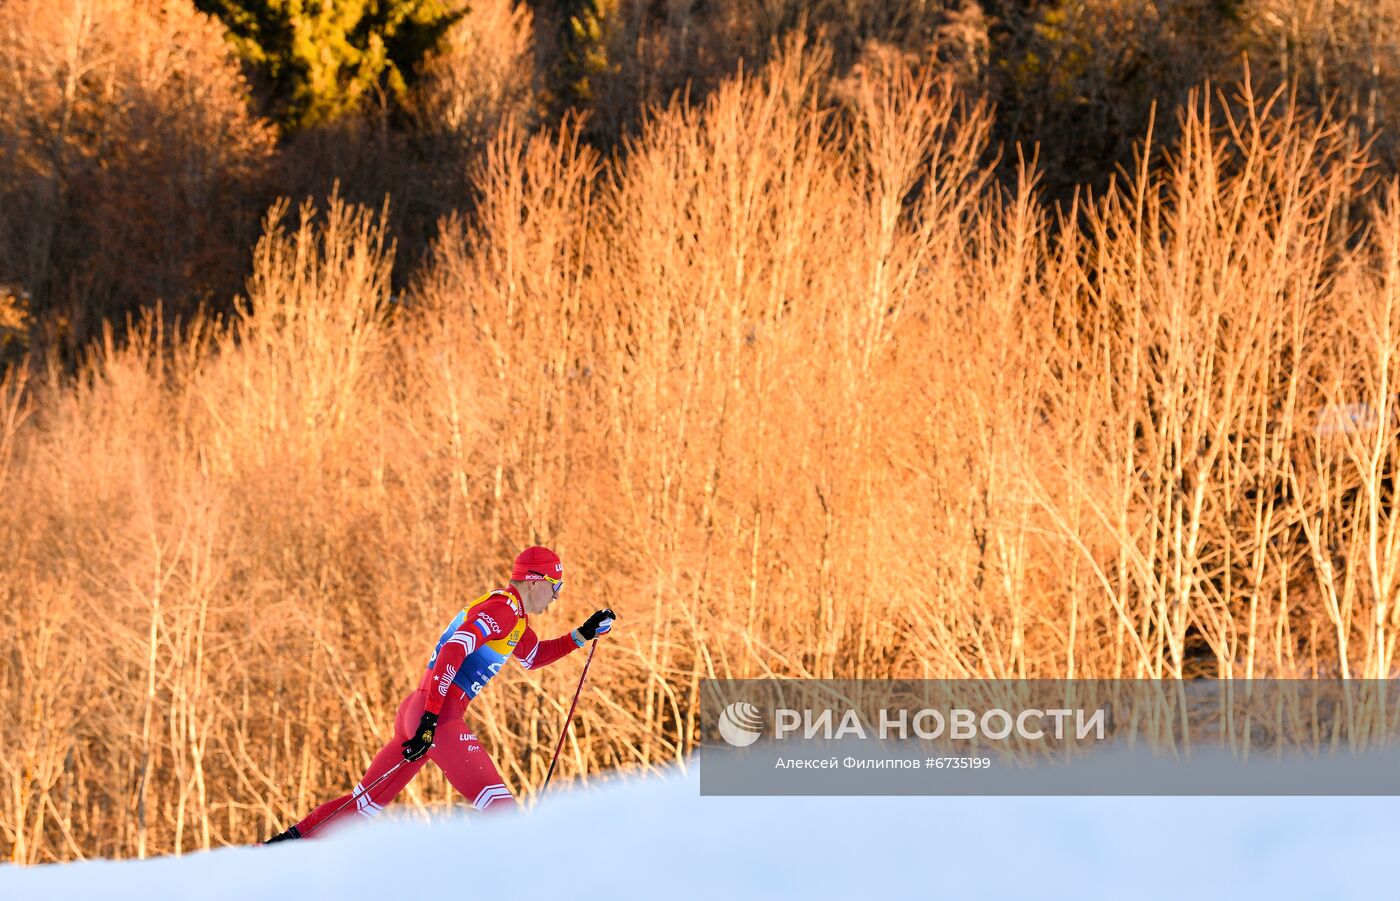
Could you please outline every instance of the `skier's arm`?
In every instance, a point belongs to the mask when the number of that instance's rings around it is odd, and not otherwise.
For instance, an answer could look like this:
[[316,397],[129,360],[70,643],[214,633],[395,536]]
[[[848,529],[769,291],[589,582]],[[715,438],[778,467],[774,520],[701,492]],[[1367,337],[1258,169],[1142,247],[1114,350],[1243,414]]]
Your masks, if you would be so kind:
[[533,630],[527,626],[514,652],[517,662],[526,670],[546,666],[566,656],[584,644],[581,638],[575,638],[576,630],[552,639],[541,641]]
[[465,658],[485,642],[505,637],[514,628],[518,617],[506,601],[490,601],[473,610],[471,614],[443,645],[433,666],[431,684],[436,687],[429,691],[425,709],[426,713],[439,714],[444,703],[449,686]]
[[527,626],[515,651],[515,656],[523,668],[532,669],[546,666],[560,659],[599,635],[609,631],[615,616],[611,609],[596,611],[584,624],[568,633],[553,639],[540,641],[532,629]]

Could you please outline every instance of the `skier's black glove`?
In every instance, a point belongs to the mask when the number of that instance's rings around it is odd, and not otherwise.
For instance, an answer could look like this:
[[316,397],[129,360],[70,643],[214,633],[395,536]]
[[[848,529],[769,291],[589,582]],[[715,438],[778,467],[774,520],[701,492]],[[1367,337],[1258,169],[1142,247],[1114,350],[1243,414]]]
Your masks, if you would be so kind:
[[432,746],[438,721],[438,715],[424,711],[414,735],[408,740],[402,743],[404,759],[408,761],[415,761],[425,755]]
[[598,636],[609,632],[616,617],[612,609],[604,609],[596,611],[576,631],[581,639],[585,642],[590,641]]

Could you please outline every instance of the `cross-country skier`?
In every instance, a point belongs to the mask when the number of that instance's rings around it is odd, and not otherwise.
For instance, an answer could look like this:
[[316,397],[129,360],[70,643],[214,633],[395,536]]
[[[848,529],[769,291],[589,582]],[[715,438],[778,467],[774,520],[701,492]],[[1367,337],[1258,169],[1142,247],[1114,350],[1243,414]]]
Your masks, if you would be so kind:
[[[398,705],[393,739],[378,753],[353,792],[319,806],[298,823],[269,839],[267,843],[300,838],[353,814],[372,817],[395,798],[429,759],[440,767],[453,787],[478,810],[513,807],[514,800],[484,748],[462,717],[467,706],[512,655],[525,670],[550,665],[610,629],[615,616],[610,609],[598,610],[573,632],[541,642],[528,624],[528,616],[545,612],[563,589],[563,568],[559,557],[546,547],[532,545],[516,557],[508,588],[490,591],[459,612],[439,638],[420,685]],[[403,763],[391,776],[378,781],[399,763]]]

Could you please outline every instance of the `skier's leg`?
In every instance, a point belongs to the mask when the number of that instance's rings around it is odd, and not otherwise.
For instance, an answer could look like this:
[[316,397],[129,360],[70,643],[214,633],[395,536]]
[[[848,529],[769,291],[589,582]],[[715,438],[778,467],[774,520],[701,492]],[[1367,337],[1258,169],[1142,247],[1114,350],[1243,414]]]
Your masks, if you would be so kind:
[[[424,765],[426,758],[410,762],[404,760],[401,744],[420,717],[425,699],[425,692],[416,691],[404,699],[395,718],[395,730],[388,742],[376,755],[362,778],[351,793],[324,803],[315,809],[296,825],[297,831],[304,836],[313,831],[320,835],[324,835],[330,825],[355,815],[372,818],[396,797]],[[395,771],[387,778],[380,779],[391,770]]]
[[453,787],[478,810],[500,811],[515,808],[515,801],[509,790],[504,784],[492,760],[470,728],[460,719],[439,727],[434,748],[427,754],[442,770]]

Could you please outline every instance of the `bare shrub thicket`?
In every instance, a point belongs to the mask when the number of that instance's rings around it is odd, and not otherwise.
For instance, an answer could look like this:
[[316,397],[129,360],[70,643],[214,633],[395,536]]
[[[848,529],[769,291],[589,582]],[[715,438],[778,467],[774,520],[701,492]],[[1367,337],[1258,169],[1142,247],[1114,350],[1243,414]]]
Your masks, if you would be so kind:
[[[0,387],[0,747],[0,843],[17,862],[175,851],[255,838],[351,784],[387,736],[394,703],[419,677],[429,643],[461,603],[503,579],[510,554],[529,541],[555,545],[570,567],[566,601],[535,625],[555,635],[604,602],[622,615],[599,655],[561,766],[571,776],[682,761],[696,739],[697,681],[708,676],[1395,676],[1400,612],[1392,602],[1400,566],[1394,479],[1400,322],[1400,198],[1393,180],[1370,188],[1361,154],[1339,126],[1274,97],[1199,95],[1181,110],[1177,142],[1057,223],[1037,195],[1029,163],[1011,190],[990,180],[990,112],[897,57],[866,68],[830,101],[826,55],[790,47],[762,71],[726,82],[703,103],[656,110],[622,154],[606,159],[581,141],[577,122],[534,136],[507,124],[476,168],[476,215],[444,221],[429,264],[406,299],[391,296],[385,215],[336,201],[319,214],[273,209],[238,316],[163,336],[154,321],[127,343],[101,343],[76,376],[11,374]],[[528,799],[540,783],[580,661],[533,673],[510,669],[471,712],[511,786]],[[447,801],[448,787],[434,776],[407,791],[409,806]]]
[[264,199],[260,183],[272,150],[272,132],[247,112],[246,87],[226,46],[221,28],[182,0],[64,0],[10,0],[0,5],[0,279],[31,296],[38,327],[54,333],[49,338],[72,349],[101,334],[102,324],[164,299],[167,313],[191,312],[202,302],[236,291]]
[[533,17],[527,5],[511,0],[488,0],[471,4],[464,17],[449,30],[441,47],[426,60],[411,103],[417,132],[425,138],[435,137],[448,142],[474,147],[485,143],[506,117],[527,118],[533,111],[535,89]]
[[1400,168],[1400,117],[1400,3],[1389,0],[1350,3],[1345,0],[1247,0],[1242,20],[1247,27],[1249,52],[1256,70],[1267,71],[1284,83],[1297,83],[1313,102],[1332,101],[1335,115],[1346,118],[1364,137],[1376,137],[1376,153],[1392,172]]

